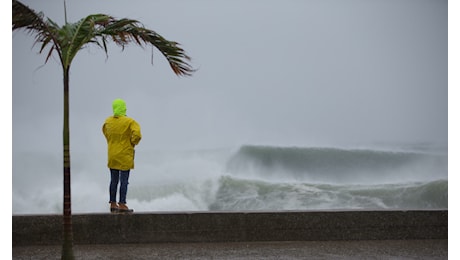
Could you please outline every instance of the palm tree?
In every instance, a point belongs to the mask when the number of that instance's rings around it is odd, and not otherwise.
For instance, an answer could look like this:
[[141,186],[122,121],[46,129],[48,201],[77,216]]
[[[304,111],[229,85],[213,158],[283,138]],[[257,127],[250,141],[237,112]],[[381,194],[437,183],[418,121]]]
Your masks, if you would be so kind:
[[44,52],[47,47],[45,64],[53,53],[57,53],[63,69],[64,103],[63,148],[63,156],[64,166],[63,170],[64,178],[63,213],[63,248],[62,259],[73,259],[72,245],[73,241],[71,211],[70,170],[69,105],[69,72],[73,58],[86,44],[94,44],[102,48],[107,56],[107,42],[112,41],[123,49],[128,43],[134,43],[142,47],[150,45],[156,47],[166,59],[174,73],[179,76],[191,76],[195,70],[189,64],[190,58],[177,42],[167,40],[154,31],[146,28],[139,21],[131,19],[117,19],[105,14],[97,14],[89,15],[75,23],[68,23],[66,17],[65,24],[61,27],[49,18],[45,20],[43,14],[36,12],[17,0],[12,0],[12,30],[23,29],[31,34],[35,35],[35,44],[41,44],[40,53]]

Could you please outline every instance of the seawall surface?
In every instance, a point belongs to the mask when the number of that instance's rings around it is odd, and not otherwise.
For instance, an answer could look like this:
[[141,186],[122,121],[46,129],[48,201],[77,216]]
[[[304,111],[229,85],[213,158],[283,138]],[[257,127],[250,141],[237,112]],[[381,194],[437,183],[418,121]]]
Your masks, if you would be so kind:
[[[128,215],[114,214],[76,214],[72,216],[74,244],[116,244],[181,242],[250,242],[261,241],[327,241],[350,240],[407,240],[430,239],[448,239],[448,210],[409,210],[405,211],[395,210],[379,210],[377,211],[294,211],[272,212],[187,212],[159,213],[145,212]],[[62,240],[63,220],[62,215],[13,215],[12,220],[12,246],[47,245],[60,245]]]

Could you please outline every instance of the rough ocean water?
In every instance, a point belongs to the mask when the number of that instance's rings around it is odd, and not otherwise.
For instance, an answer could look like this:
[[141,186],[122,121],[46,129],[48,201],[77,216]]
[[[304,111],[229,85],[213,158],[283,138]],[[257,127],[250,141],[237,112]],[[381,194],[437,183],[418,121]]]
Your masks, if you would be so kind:
[[[128,205],[138,212],[165,211],[241,211],[276,210],[393,209],[448,209],[448,167],[446,150],[424,145],[384,148],[289,147],[245,145],[234,149],[221,149],[193,151],[149,151],[136,154],[136,169],[132,171],[128,193]],[[40,154],[22,154],[13,156],[13,214],[37,214],[62,213],[62,174],[59,168],[59,158]],[[103,159],[97,164],[77,164],[72,166],[72,209],[74,213],[108,212],[108,172]],[[31,168],[35,173],[25,175]]]

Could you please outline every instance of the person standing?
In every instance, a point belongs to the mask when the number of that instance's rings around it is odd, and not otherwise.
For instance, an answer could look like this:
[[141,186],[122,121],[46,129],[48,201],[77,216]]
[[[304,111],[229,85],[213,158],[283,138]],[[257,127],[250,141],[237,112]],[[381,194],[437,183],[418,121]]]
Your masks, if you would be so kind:
[[[116,99],[112,102],[113,116],[108,117],[102,127],[102,131],[106,139],[108,147],[108,163],[107,165],[110,170],[111,177],[109,189],[109,200],[111,213],[129,213],[134,211],[127,207],[126,200],[130,170],[134,168],[134,148],[140,141],[142,136],[141,135],[140,125],[133,119],[127,116],[126,115],[126,104],[124,100],[120,99]],[[117,188],[120,181],[119,196],[119,200],[118,205],[116,202]]]

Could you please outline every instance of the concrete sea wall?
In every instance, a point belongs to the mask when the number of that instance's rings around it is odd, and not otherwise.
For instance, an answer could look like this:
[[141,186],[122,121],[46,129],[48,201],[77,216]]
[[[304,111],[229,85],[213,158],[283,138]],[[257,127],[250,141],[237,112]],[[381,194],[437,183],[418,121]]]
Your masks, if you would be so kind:
[[[300,211],[272,212],[189,212],[167,213],[137,213],[130,215],[106,214],[76,214],[72,216],[74,244],[108,244],[174,242],[227,242],[260,241],[369,240],[404,239],[448,239],[448,210],[415,210],[405,211],[393,210],[391,211]],[[62,238],[63,220],[62,215],[13,215],[12,220],[12,238],[13,246],[36,245],[51,245],[60,244]]]

